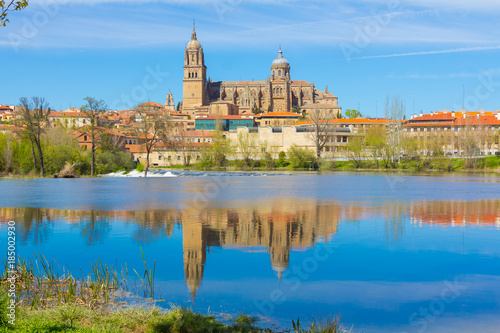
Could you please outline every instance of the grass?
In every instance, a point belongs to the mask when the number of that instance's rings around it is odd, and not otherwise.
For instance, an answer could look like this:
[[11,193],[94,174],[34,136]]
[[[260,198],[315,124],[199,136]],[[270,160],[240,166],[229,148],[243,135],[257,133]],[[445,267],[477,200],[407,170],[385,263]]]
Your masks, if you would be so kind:
[[[38,252],[34,260],[18,259],[17,268],[16,288],[17,304],[15,326],[10,325],[7,306],[10,302],[7,293],[9,287],[6,261],[4,271],[0,276],[0,332],[78,332],[91,333],[95,332],[124,333],[148,332],[157,333],[169,332],[174,333],[221,333],[272,332],[271,330],[257,327],[257,318],[242,314],[232,317],[226,317],[222,322],[211,314],[200,314],[184,308],[172,306],[170,310],[158,309],[154,304],[155,262],[150,270],[141,248],[141,254],[144,265],[144,273],[141,275],[134,270],[142,284],[140,288],[144,293],[144,298],[151,298],[153,306],[145,307],[131,307],[129,302],[133,300],[130,293],[120,294],[127,290],[128,270],[125,265],[120,272],[98,259],[91,265],[92,273],[82,278],[76,278],[68,271],[61,267],[54,260],[50,261]],[[299,320],[293,323],[295,333],[341,333],[346,332],[341,326],[339,317],[335,317],[322,325],[316,323],[306,330],[302,328]],[[142,304],[146,304],[142,298]]]
[[[222,322],[213,315],[196,313],[189,309],[178,307],[173,307],[169,310],[165,310],[154,307],[146,308],[124,308],[112,310],[106,310],[102,308],[92,309],[83,305],[61,305],[52,308],[32,310],[28,309],[21,309],[17,314],[15,325],[10,327],[0,323],[0,332],[70,332],[95,333],[99,332],[116,333],[134,333],[138,332],[155,333],[247,333],[255,332],[272,333],[272,330],[258,327],[256,318],[242,314],[234,317],[228,318]],[[299,320],[293,323],[293,333],[348,333],[340,324],[338,316],[321,324],[314,323],[307,329],[302,328]]]

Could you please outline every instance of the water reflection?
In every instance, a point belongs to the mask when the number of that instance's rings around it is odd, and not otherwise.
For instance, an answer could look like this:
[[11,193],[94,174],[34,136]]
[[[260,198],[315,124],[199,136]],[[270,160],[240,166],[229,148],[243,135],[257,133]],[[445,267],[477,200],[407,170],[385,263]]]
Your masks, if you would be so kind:
[[65,210],[41,208],[0,208],[0,216],[3,221],[13,220],[18,222],[18,238],[23,245],[42,245],[51,241],[54,229],[62,224],[68,226],[70,231],[77,230],[86,246],[104,244],[113,237],[113,229],[119,226],[132,226],[130,241],[141,244],[167,239],[174,234],[177,226],[182,233],[184,279],[194,300],[203,279],[207,255],[212,247],[226,248],[233,247],[241,251],[268,252],[271,267],[279,280],[289,266],[291,252],[314,247],[316,242],[328,240],[331,236],[337,234],[342,223],[352,224],[379,218],[384,221],[386,242],[396,242],[404,238],[407,218],[414,225],[434,224],[444,226],[469,225],[500,226],[500,200],[490,200],[471,202],[452,202],[432,201],[410,202],[389,201],[372,205],[364,203],[290,199],[286,200],[243,202],[236,201],[225,205],[221,203],[203,210],[185,209],[118,211],[84,210]]
[[409,215],[412,223],[419,224],[429,224],[445,226],[475,225],[480,226],[495,226],[500,228],[500,200],[482,200],[484,201],[464,202],[449,201],[443,202],[415,202],[411,204]]

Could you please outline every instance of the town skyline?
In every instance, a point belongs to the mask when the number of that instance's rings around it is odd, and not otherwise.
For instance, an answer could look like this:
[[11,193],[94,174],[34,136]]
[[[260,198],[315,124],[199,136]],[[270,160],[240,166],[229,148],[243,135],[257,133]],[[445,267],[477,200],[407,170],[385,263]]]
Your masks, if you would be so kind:
[[[25,11],[13,14],[0,40],[8,66],[4,70],[9,82],[0,94],[2,104],[17,104],[20,96],[44,96],[56,110],[82,106],[84,96],[93,96],[106,101],[110,109],[124,109],[146,101],[164,103],[169,90],[177,101],[182,100],[183,50],[191,34],[192,19],[196,17],[198,37],[205,51],[208,74],[214,80],[256,80],[269,76],[269,66],[281,44],[285,56],[294,68],[292,78],[310,78],[320,90],[327,85],[344,109],[359,109],[366,116],[383,117],[386,95],[399,95],[406,103],[406,114],[459,109],[495,111],[499,109],[498,88],[500,68],[495,60],[499,52],[494,29],[486,30],[487,18],[500,10],[500,6],[483,0],[474,7],[462,1],[453,8],[418,0],[411,4],[372,2],[356,2],[352,6],[342,1],[300,4],[292,0],[275,4],[248,2],[198,2],[191,4],[167,1],[140,6],[135,4],[92,2],[93,6],[58,2],[52,8],[40,1],[31,3]],[[436,24],[444,19],[450,22],[467,21],[468,31]],[[151,79],[145,93],[129,102],[124,96],[130,96],[142,86],[148,74]],[[79,15],[94,17],[77,19],[66,32],[56,28]],[[374,31],[365,43],[359,31]],[[30,23],[39,25],[29,37],[26,30]],[[126,30],[123,23],[133,18],[135,23]]]

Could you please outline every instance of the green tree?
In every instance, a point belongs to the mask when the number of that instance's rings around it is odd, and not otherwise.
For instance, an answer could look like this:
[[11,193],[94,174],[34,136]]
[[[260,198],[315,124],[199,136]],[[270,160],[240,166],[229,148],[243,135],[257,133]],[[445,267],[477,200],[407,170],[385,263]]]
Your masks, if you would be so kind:
[[213,140],[213,145],[210,151],[210,156],[211,164],[219,168],[225,166],[227,161],[227,156],[229,156],[232,152],[230,140],[225,137],[224,132],[216,129]]
[[372,156],[376,162],[376,167],[379,168],[379,160],[382,156],[385,149],[387,145],[387,138],[386,127],[378,125],[377,126],[373,126],[368,129],[366,133],[366,145],[368,149],[370,149]]
[[302,109],[299,105],[295,104],[297,105],[293,105],[292,110],[295,113],[300,113],[298,114],[302,113]]
[[304,168],[302,169],[314,167],[316,163],[316,157],[314,151],[310,150],[311,149],[303,148],[299,147],[294,144],[289,149],[287,152],[291,166],[294,168]]
[[28,6],[28,0],[11,0],[9,1],[0,1],[0,12],[1,10],[0,19],[0,26],[5,26],[8,21],[9,23],[9,19],[7,19],[8,12],[17,11],[19,11],[23,9]]
[[255,134],[247,132],[238,133],[237,141],[234,148],[235,156],[237,159],[240,155],[242,159],[242,163],[244,167],[253,167],[254,163],[254,159],[257,154],[257,147],[255,138]]
[[346,146],[347,151],[348,155],[350,161],[354,164],[355,168],[361,168],[363,164],[363,152],[365,148],[365,144],[364,139],[360,136],[356,136],[351,138]]
[[347,109],[345,112],[345,116],[348,120],[349,119],[361,118],[362,116],[361,112],[355,109]]

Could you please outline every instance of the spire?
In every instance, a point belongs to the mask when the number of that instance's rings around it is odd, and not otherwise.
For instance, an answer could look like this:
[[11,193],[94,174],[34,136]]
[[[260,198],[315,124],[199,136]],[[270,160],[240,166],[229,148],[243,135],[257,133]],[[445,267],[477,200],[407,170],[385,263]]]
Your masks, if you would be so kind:
[[283,58],[283,54],[281,46],[281,45],[280,43],[279,52],[279,58]]
[[190,40],[197,40],[196,32],[195,27],[195,21],[193,18],[193,26],[192,39]]
[[328,94],[329,93],[328,88],[328,84],[327,84],[325,89],[325,93]]

